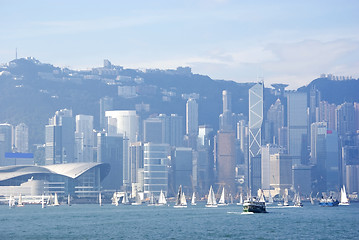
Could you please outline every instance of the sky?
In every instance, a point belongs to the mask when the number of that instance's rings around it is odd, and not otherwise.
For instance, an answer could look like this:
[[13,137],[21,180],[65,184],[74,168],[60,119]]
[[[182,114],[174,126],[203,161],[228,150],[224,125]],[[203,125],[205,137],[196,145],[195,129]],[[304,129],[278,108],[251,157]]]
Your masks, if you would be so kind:
[[18,52],[18,57],[34,57],[42,62],[74,69],[88,69],[102,65],[104,59],[109,59],[113,64],[129,68],[147,68],[174,69],[180,66],[188,66],[192,68],[192,72],[209,76],[213,79],[222,79],[240,82],[253,82],[263,78],[266,86],[275,83],[288,83],[292,89],[308,84],[322,73],[359,78],[359,1],[355,0],[280,1],[240,0],[169,0],[119,1],[64,0],[60,1],[36,0],[32,1],[0,0],[0,64],[14,60],[16,47]]

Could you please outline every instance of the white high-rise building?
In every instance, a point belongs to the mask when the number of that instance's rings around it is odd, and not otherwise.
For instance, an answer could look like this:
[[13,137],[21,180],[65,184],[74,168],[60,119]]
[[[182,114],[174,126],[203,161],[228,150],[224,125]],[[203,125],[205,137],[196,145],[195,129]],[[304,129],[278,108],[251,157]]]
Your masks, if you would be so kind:
[[25,153],[29,151],[28,146],[28,128],[26,124],[25,123],[21,123],[15,127],[15,147],[18,153],[19,152]]
[[[139,129],[139,122],[138,124],[139,119],[137,115],[135,110],[116,110],[112,111],[107,111],[105,112],[105,116],[109,118],[108,121],[108,129],[112,131],[108,131],[109,135],[114,135],[119,134],[125,136],[129,139],[130,143],[136,142],[137,140],[138,133]],[[112,120],[116,118],[116,121]],[[116,128],[116,132],[113,132],[115,130]],[[113,125],[116,124],[116,126]]]
[[261,173],[262,189],[265,190],[269,190],[270,188],[271,176],[270,169],[271,171],[270,160],[271,155],[276,154],[281,152],[281,148],[278,146],[268,144],[266,145],[261,147]]
[[135,110],[116,110],[112,111],[106,111],[105,115],[108,121],[108,136],[114,136],[118,135],[123,136],[123,183],[126,188],[131,186],[131,164],[129,154],[129,146],[138,140],[139,126],[139,118],[137,115]]
[[76,154],[76,158],[77,162],[93,162],[93,153],[94,143],[93,122],[93,116],[85,115],[77,115],[76,118],[76,130],[75,134]]
[[186,133],[187,135],[196,136],[198,135],[198,105],[195,99],[191,98],[187,100],[186,107]]
[[168,188],[168,175],[169,161],[168,157],[170,154],[170,146],[167,144],[161,144],[145,143],[144,146],[144,193],[148,196],[153,193],[155,196],[159,196],[161,189],[167,196]]

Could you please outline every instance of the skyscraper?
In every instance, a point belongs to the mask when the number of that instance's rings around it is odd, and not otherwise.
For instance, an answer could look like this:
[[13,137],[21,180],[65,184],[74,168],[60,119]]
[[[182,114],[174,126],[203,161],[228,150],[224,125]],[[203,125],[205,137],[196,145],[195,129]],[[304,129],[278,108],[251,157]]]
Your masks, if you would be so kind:
[[274,154],[281,153],[281,149],[279,146],[267,144],[268,145],[262,146],[261,151],[261,189],[265,190],[269,190],[270,188],[270,180],[271,182],[270,176],[271,178],[270,171],[270,156]]
[[292,161],[290,156],[279,153],[275,154],[270,155],[270,186],[274,188],[275,189],[277,193],[279,193],[283,194],[283,193],[286,188],[290,189],[292,185]]
[[303,141],[307,138],[308,125],[307,106],[307,94],[299,92],[289,92],[287,98],[287,111],[288,117],[287,115],[288,135],[288,153],[292,158],[294,164],[301,164],[302,148],[307,146],[302,146]]
[[191,98],[187,100],[186,107],[186,134],[190,136],[197,136],[198,134],[198,105],[195,99]]
[[45,126],[45,164],[55,164],[68,163],[75,162],[75,134],[74,136],[75,129],[74,124],[74,120],[72,116],[72,110],[66,109],[61,109],[55,113],[54,117],[49,119],[49,124]]
[[28,146],[28,128],[26,124],[25,123],[21,123],[15,127],[15,147],[17,152],[25,153],[29,151]]
[[314,169],[313,173],[314,177],[316,183],[314,189],[318,192],[326,192],[327,188],[327,182],[326,165],[327,153],[326,142],[327,126],[326,122],[316,122],[311,124],[311,157],[310,161],[313,166],[314,164]]
[[11,124],[3,123],[5,124],[0,124],[0,165],[4,165],[5,163],[5,153],[8,152],[12,152],[12,131],[13,127]]
[[168,167],[169,169],[168,161],[169,161],[168,157],[170,154],[170,149],[168,144],[161,144],[145,143],[144,146],[144,193],[148,196],[153,193],[155,196],[159,196],[161,189],[167,196],[168,188]]
[[252,193],[256,193],[261,185],[261,177],[260,162],[261,140],[261,132],[263,120],[263,82],[259,82],[249,89],[249,121],[248,125],[249,129],[249,157],[248,172],[249,170],[248,179],[248,187]]
[[335,111],[337,107],[335,104],[329,104],[329,103],[325,101],[321,101],[319,105],[319,122],[327,122],[328,126],[328,130],[329,129],[333,130],[336,129],[335,124]]
[[[138,131],[139,127],[138,118],[135,110],[116,110],[112,111],[106,111],[105,114],[106,117],[116,119],[116,121],[112,121],[110,120],[108,121],[109,125],[109,128],[116,129],[116,133],[109,132],[110,136],[111,134],[121,134],[124,136],[128,137],[130,142],[136,142],[137,140]],[[115,122],[116,126],[111,125]]]
[[107,127],[107,122],[105,114],[106,110],[107,111],[113,110],[113,98],[106,96],[102,98],[101,98],[99,102],[100,106],[100,129],[106,129]]
[[165,143],[165,121],[166,119],[155,117],[157,118],[149,118],[143,121],[143,137],[144,137],[143,141],[146,142],[159,143],[157,144]]
[[75,134],[76,148],[76,156],[77,162],[93,162],[93,154],[94,142],[93,121],[93,116],[85,115],[76,115],[76,130]]
[[121,136],[108,136],[105,132],[97,133],[97,161],[103,163],[109,163],[111,167],[111,171],[110,171],[108,176],[103,180],[102,185],[103,188],[109,190],[119,190],[123,184],[123,140]]
[[265,139],[266,137],[266,142],[269,143],[278,144],[279,136],[279,132],[282,127],[284,127],[284,107],[281,103],[280,99],[278,98],[275,103],[271,105],[267,113],[267,119],[266,134]]
[[190,148],[179,147],[175,148],[173,165],[174,169],[174,189],[178,189],[179,185],[183,185],[182,186],[183,191],[187,194],[191,194],[193,192],[192,187],[193,172],[192,171],[193,167],[192,156],[192,149]]
[[231,107],[231,93],[226,90],[223,90],[222,94],[223,102],[223,111],[221,115],[219,116],[220,130],[224,130],[228,131],[229,130],[233,130],[233,117]]
[[235,171],[236,157],[235,136],[235,132],[231,131],[227,132],[223,131],[218,131],[215,142],[216,156],[217,183],[224,186],[227,190],[233,194],[236,193],[235,184]]
[[335,121],[336,129],[339,135],[342,136],[342,135],[354,133],[356,129],[355,118],[355,112],[354,105],[351,103],[345,102],[337,107],[335,113]]

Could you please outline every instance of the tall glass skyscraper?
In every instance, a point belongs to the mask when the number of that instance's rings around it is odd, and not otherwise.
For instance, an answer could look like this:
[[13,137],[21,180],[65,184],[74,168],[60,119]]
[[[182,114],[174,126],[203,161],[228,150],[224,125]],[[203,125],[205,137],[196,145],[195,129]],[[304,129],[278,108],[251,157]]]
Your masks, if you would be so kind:
[[288,154],[292,157],[293,165],[297,164],[301,164],[301,157],[303,139],[304,140],[307,138],[308,126],[307,101],[307,94],[299,92],[289,92],[287,98],[287,110],[288,118],[287,116],[288,134]]
[[186,134],[189,135],[198,135],[198,105],[195,99],[189,98],[186,104]]
[[148,196],[153,193],[155,196],[159,196],[161,189],[167,196],[168,188],[168,161],[169,161],[168,157],[170,154],[170,148],[168,144],[161,144],[145,143],[144,146],[144,193]]
[[93,116],[87,115],[77,115],[76,118],[76,130],[75,134],[76,144],[76,154],[77,162],[93,162],[93,151],[94,143],[93,122]]
[[17,152],[21,152],[24,153],[28,152],[28,128],[26,124],[25,123],[21,123],[15,127],[15,147]]
[[249,161],[248,168],[249,172],[248,176],[248,186],[252,193],[256,192],[261,186],[261,173],[260,164],[261,142],[261,131],[263,120],[263,83],[261,82],[256,84],[251,88],[249,90],[249,121],[248,125],[249,129]]
[[66,109],[61,109],[55,113],[54,117],[49,120],[49,125],[46,125],[45,130],[45,164],[53,164],[70,163],[75,162],[75,133],[74,120],[72,114],[72,110]]

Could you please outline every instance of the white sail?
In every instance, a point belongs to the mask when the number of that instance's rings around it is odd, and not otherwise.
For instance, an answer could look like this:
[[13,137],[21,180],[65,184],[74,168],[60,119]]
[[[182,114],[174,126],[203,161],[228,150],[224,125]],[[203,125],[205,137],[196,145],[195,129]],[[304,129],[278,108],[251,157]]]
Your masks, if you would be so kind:
[[288,189],[285,189],[285,192],[283,198],[283,206],[289,206],[288,199]]
[[211,186],[209,191],[208,198],[207,202],[206,207],[216,207],[218,206],[216,200],[214,192],[212,186]]
[[71,198],[69,193],[68,195],[68,200],[67,198],[68,204],[68,206],[71,206]]
[[56,191],[55,193],[54,202],[53,206],[59,206],[58,197]]
[[53,198],[52,194],[50,194],[47,200],[47,205],[49,205],[49,206],[53,204]]
[[42,208],[45,208],[46,207],[45,203],[45,199],[44,194],[42,194],[42,198],[41,205],[42,203]]
[[150,197],[150,201],[149,205],[152,206],[150,205],[155,205],[155,199],[153,193],[151,193]]
[[240,193],[239,199],[239,203],[238,201],[237,205],[243,205],[243,193]]
[[301,202],[301,198],[299,192],[296,194],[295,193],[294,201],[295,199],[294,206],[299,207],[303,207],[302,203]]
[[225,193],[225,189],[224,186],[221,194],[221,197],[218,203],[218,205],[223,205],[221,206],[226,205],[228,204],[226,204]]
[[16,206],[20,207],[24,206],[23,203],[22,198],[22,194],[19,195],[18,205]]
[[272,204],[273,202],[273,198],[269,189],[268,203],[268,204]]
[[167,203],[167,201],[165,196],[162,190],[161,190],[158,202],[159,205],[166,205]]
[[176,208],[185,208],[187,207],[187,203],[184,193],[182,191],[182,186],[180,185],[179,187],[177,196],[175,205],[173,206]]
[[112,205],[118,206],[118,204],[119,200],[117,196],[117,192],[114,192],[112,199]]
[[194,191],[192,197],[191,201],[191,205],[197,205],[196,200],[196,196]]
[[339,205],[349,205],[349,201],[347,197],[345,186],[343,185],[342,189],[341,190],[341,203],[340,201]]
[[9,198],[9,208],[11,208],[15,207],[15,200],[13,196],[11,195]]
[[122,200],[122,204],[125,204],[126,205],[130,203],[128,197],[127,192],[125,192],[125,193]]
[[259,189],[258,191],[260,191],[259,202],[265,202],[265,198],[264,195],[263,190]]
[[181,205],[183,206],[187,206],[187,203],[186,198],[184,192],[182,192],[181,201]]
[[132,203],[132,205],[141,205],[142,203],[141,198],[136,189],[135,194],[135,202]]
[[[99,197],[98,202],[99,200],[99,205],[102,206],[102,196],[100,191],[99,193]],[[116,196],[116,198],[117,198],[117,197]]]

